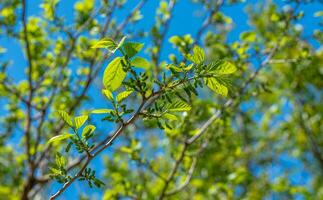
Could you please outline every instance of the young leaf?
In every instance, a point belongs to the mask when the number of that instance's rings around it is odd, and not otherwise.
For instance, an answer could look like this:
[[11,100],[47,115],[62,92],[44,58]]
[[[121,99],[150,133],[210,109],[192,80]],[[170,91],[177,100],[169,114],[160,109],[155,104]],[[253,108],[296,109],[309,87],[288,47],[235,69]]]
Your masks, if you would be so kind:
[[56,165],[60,167],[65,167],[66,163],[66,159],[59,153],[56,153],[55,160]]
[[74,118],[75,126],[76,129],[80,128],[83,124],[87,121],[88,117],[87,115],[81,115],[83,116],[79,116]]
[[225,75],[234,73],[237,69],[233,64],[227,61],[221,60],[218,61],[210,63],[207,67],[210,72],[215,73],[221,75]]
[[126,72],[124,72],[123,68],[122,59],[124,59],[120,57],[116,57],[113,61],[110,62],[104,72],[103,79],[103,85],[108,89],[112,91],[114,91],[118,89],[121,85],[123,81],[126,76]]
[[113,110],[111,109],[96,109],[91,112],[93,114],[107,114],[113,112]]
[[116,49],[118,49],[123,46],[124,42],[126,38],[126,36],[122,37],[122,38],[118,44]]
[[73,136],[74,134],[65,133],[65,134],[55,136],[51,138],[48,142],[49,143],[57,142],[60,141],[65,140]]
[[100,187],[105,185],[105,183],[100,180],[96,178],[93,180],[93,181],[95,185],[99,188],[100,188]]
[[114,53],[117,48],[117,44],[110,38],[103,38],[90,48],[103,48],[107,49],[113,53]]
[[121,92],[120,94],[118,94],[116,98],[117,102],[121,102],[122,101],[130,95],[133,91],[125,91]]
[[124,44],[124,49],[126,53],[126,55],[130,58],[137,54],[143,47],[145,45],[142,43],[132,42],[128,42]]
[[218,94],[222,95],[223,96],[227,96],[228,92],[228,88],[224,85],[219,82],[216,78],[210,77],[212,78],[205,78],[204,80],[206,85],[212,90]]
[[61,171],[55,168],[51,167],[49,168],[53,174],[57,174],[57,175],[61,174]]
[[178,67],[177,66],[173,64],[169,64],[167,67],[174,72],[181,72],[184,70],[182,68]]
[[67,112],[60,110],[61,111],[57,111],[60,116],[64,121],[64,122],[70,126],[71,127],[73,127],[73,123],[71,118]]
[[204,62],[205,56],[204,50],[200,47],[196,45],[193,48],[193,55],[189,55],[188,58],[190,60],[194,63],[196,64],[200,64],[200,63]]
[[183,101],[179,100],[178,100],[176,101],[175,101],[168,106],[168,111],[173,112],[189,111],[191,108],[192,107]]
[[85,126],[82,132],[82,138],[85,138],[89,135],[93,133],[96,128],[94,125],[88,125],[86,126]]
[[164,115],[163,113],[163,117],[171,121],[177,121],[178,120],[177,116],[169,113],[165,113]]
[[102,92],[106,97],[108,100],[113,101],[113,95],[111,91],[106,89],[103,89]]
[[149,69],[150,67],[150,63],[145,59],[141,57],[135,57],[131,62],[131,64],[132,66],[141,68],[145,69]]

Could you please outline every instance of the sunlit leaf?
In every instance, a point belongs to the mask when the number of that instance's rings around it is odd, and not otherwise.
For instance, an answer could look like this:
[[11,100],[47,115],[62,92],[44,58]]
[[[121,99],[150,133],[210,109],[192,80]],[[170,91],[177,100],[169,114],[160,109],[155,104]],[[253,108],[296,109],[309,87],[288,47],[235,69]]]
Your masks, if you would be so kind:
[[118,49],[124,45],[124,42],[126,38],[126,36],[125,36],[123,37],[122,37],[117,46],[117,50]]
[[107,49],[113,53],[114,53],[117,48],[117,44],[110,38],[103,38],[94,45],[93,44],[92,48],[103,48]]
[[200,63],[204,62],[205,56],[204,50],[200,47],[196,45],[193,48],[193,53],[191,56],[189,53],[188,58],[188,59],[192,61],[192,62],[196,64],[200,64]]
[[103,89],[102,92],[107,99],[111,101],[113,101],[114,97],[113,99],[113,95],[111,91],[107,89]]
[[185,102],[180,100],[177,100],[175,101],[168,106],[168,111],[173,112],[178,112],[187,111],[191,110],[191,106]]
[[131,64],[132,66],[141,68],[145,69],[149,69],[150,67],[150,63],[145,59],[141,57],[135,57],[131,62]]
[[111,109],[96,109],[91,112],[93,114],[107,114],[113,112],[113,110]]
[[120,102],[127,98],[133,91],[124,91],[120,93],[116,96],[117,103],[118,102]]
[[123,70],[123,66],[122,62],[123,58],[122,57],[118,57],[109,63],[104,72],[103,79],[103,85],[108,89],[112,91],[114,91],[118,89],[121,85],[126,76],[126,72]]
[[67,112],[60,110],[61,111],[57,111],[57,112],[64,121],[64,122],[70,126],[71,127],[73,127],[73,123],[71,118]]
[[208,71],[213,73],[221,75],[225,75],[234,73],[237,69],[232,63],[224,60],[218,60],[220,61],[213,62],[209,64],[208,65]]
[[66,165],[66,161],[65,157],[63,157],[60,153],[56,153],[55,160],[56,165],[60,167],[64,167]]
[[82,132],[82,138],[87,138],[87,136],[91,134],[95,131],[96,127],[93,125],[89,125],[85,126]]
[[55,136],[51,138],[48,142],[49,143],[58,142],[64,140],[65,140],[74,136],[74,134],[65,133],[65,134]]
[[163,117],[171,121],[177,121],[178,120],[177,116],[169,113],[165,113],[164,115],[163,113]]
[[83,124],[87,121],[88,117],[87,115],[81,115],[83,116],[79,116],[74,118],[75,126],[76,129],[80,128]]
[[210,77],[212,78],[205,78],[204,80],[206,85],[212,90],[218,94],[222,95],[223,96],[227,96],[228,92],[228,88],[224,85],[219,82],[216,78]]

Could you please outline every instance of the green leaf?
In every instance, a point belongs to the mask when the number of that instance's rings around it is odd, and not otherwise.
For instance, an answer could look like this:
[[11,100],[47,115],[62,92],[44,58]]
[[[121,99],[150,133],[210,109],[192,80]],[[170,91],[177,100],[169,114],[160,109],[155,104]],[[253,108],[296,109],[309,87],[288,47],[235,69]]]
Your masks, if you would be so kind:
[[192,61],[192,62],[196,64],[200,64],[200,63],[204,62],[205,56],[204,50],[200,47],[196,45],[193,48],[193,55],[188,55],[188,59]]
[[113,53],[114,53],[118,46],[111,38],[104,38],[102,39],[92,46],[91,48],[103,48],[107,49]]
[[168,106],[168,111],[172,112],[176,112],[187,111],[191,110],[191,106],[189,105],[185,102],[180,100],[177,100],[175,101]]
[[255,42],[256,40],[256,38],[257,36],[255,32],[251,32],[247,31],[240,34],[240,39],[246,42]]
[[207,67],[208,67],[208,71],[212,72],[213,73],[221,75],[225,75],[234,73],[237,69],[233,64],[227,61],[223,60],[221,60],[214,62],[210,63]]
[[117,49],[118,49],[123,46],[124,42],[126,38],[126,36],[122,37],[122,38],[118,44]]
[[181,43],[182,40],[181,39],[179,36],[173,36],[169,38],[169,42],[173,44],[173,45],[177,45]]
[[323,11],[321,10],[322,11],[318,11],[314,13],[314,17],[322,17],[323,15]]
[[87,121],[88,117],[87,115],[81,115],[83,116],[79,116],[74,118],[75,126],[76,129],[80,128],[83,124]]
[[120,93],[116,96],[117,103],[118,102],[120,102],[127,98],[133,91],[124,91]]
[[111,61],[107,67],[104,72],[103,79],[103,85],[108,89],[112,91],[114,91],[118,89],[121,85],[126,76],[126,72],[124,72],[123,67],[122,60],[124,59],[121,57],[117,57],[112,61]]
[[49,143],[57,142],[60,141],[65,140],[69,138],[74,136],[74,134],[65,133],[65,134],[58,135],[51,138],[48,142]]
[[164,115],[163,113],[163,117],[171,121],[177,121],[178,120],[177,116],[169,113],[165,113]]
[[64,122],[70,126],[71,127],[73,127],[73,123],[71,118],[67,112],[60,110],[61,111],[57,111],[60,116],[64,121]]
[[228,88],[224,85],[219,82],[216,78],[212,77],[210,78],[205,78],[204,80],[206,85],[212,90],[218,94],[222,95],[223,96],[227,96],[228,92]]
[[89,135],[93,133],[96,128],[94,125],[88,125],[86,126],[85,126],[82,132],[82,138],[85,138]]
[[105,114],[113,112],[115,110],[109,109],[96,109],[91,112],[93,114]]
[[145,59],[141,57],[135,57],[131,62],[131,64],[132,66],[141,68],[145,69],[149,69],[150,67],[150,63]]
[[132,42],[128,42],[124,44],[124,48],[126,55],[130,58],[134,56],[142,49],[144,45],[143,43]]
[[184,70],[182,68],[178,67],[177,66],[173,64],[169,64],[167,67],[171,70],[175,72],[181,72]]
[[51,167],[49,168],[53,174],[57,174],[57,175],[61,174],[61,171],[55,168]]
[[111,91],[106,89],[103,89],[102,92],[107,99],[111,101],[113,101],[114,100],[113,95]]
[[65,167],[66,163],[66,159],[59,153],[56,153],[55,160],[56,165],[60,167]]

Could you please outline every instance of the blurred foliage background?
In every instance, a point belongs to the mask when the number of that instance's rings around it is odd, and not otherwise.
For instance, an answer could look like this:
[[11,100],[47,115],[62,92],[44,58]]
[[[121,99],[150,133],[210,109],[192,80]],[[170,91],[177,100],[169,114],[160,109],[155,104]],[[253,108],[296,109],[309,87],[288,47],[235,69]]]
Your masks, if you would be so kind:
[[[179,115],[169,124],[172,128],[159,129],[155,122],[140,119],[129,126],[120,136],[117,141],[90,164],[105,185],[102,189],[91,189],[83,181],[73,185],[59,198],[64,199],[280,199],[323,199],[323,133],[322,119],[323,53],[321,45],[323,40],[322,29],[323,21],[322,1],[305,0],[270,1],[210,0],[170,0],[166,1],[142,0],[82,0],[78,1],[48,0],[0,0],[0,160],[0,199],[48,199],[61,185],[49,178],[49,167],[55,158],[55,152],[65,152],[61,145],[48,145],[49,138],[67,131],[66,127],[55,111],[64,110],[73,115],[82,114],[93,108],[109,106],[100,93],[102,72],[112,56],[106,52],[90,48],[100,38],[109,37],[118,41],[124,36],[132,40],[145,43],[144,50],[141,55],[151,62],[147,70],[150,82],[160,79],[168,62],[180,63],[196,43],[205,48],[207,60],[226,59],[235,64],[238,70],[230,80],[228,96],[220,96],[205,88],[199,90],[200,95],[188,98],[193,109]],[[118,126],[114,123],[102,122],[95,116],[89,119],[97,126],[94,142],[99,142]],[[81,165],[84,159],[75,150],[68,154],[63,154],[67,160],[69,172],[73,174]],[[139,100],[134,97],[127,100],[127,104],[135,107]],[[192,143],[187,141],[202,131],[204,133]]]

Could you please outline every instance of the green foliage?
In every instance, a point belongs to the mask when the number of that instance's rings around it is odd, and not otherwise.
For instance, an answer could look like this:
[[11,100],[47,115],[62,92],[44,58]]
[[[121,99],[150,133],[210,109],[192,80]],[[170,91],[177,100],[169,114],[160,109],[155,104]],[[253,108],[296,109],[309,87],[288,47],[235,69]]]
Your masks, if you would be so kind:
[[57,142],[68,139],[69,138],[73,137],[73,134],[66,133],[64,134],[55,136],[51,138],[48,142],[48,143],[52,143]]
[[132,58],[134,56],[143,48],[144,44],[142,43],[130,42],[126,42],[128,43],[125,43],[123,47],[124,47],[124,50],[126,54],[129,58]]
[[[178,10],[180,1],[157,1],[154,23],[146,23],[147,16],[145,6],[149,1],[133,1],[120,0],[112,1],[76,0],[71,10],[64,1],[52,0],[38,1],[40,8],[31,13],[31,1],[1,0],[0,4],[0,37],[5,39],[0,48],[0,199],[54,199],[65,198],[66,191],[75,189],[75,181],[81,181],[79,199],[92,199],[96,197],[88,187],[99,187],[103,199],[268,199],[322,199],[322,152],[323,140],[320,134],[323,129],[321,121],[322,105],[322,50],[321,11],[309,13],[307,8],[317,4],[294,0],[277,4],[273,1],[258,1],[248,6],[249,2],[237,0],[219,1],[193,0],[190,5],[198,15],[189,15],[186,11]],[[178,12],[183,12],[187,21],[203,21],[197,29],[191,29],[189,34],[178,34],[174,26],[178,21]],[[233,21],[231,9],[246,7],[247,18],[243,23]],[[240,26],[244,27],[244,31],[233,35],[229,32]],[[285,159],[301,164],[285,166]],[[93,165],[102,159],[104,167]],[[52,191],[53,185],[60,187],[58,191]],[[12,59],[12,51],[19,57]],[[313,29],[309,22],[318,24]],[[70,13],[63,13],[64,9],[70,9]],[[275,174],[269,166],[275,166]],[[139,20],[144,27],[136,25]],[[302,174],[311,174],[303,179]]]
[[78,129],[87,121],[88,117],[89,116],[83,115],[82,116],[78,116],[74,118],[75,128]]
[[125,99],[130,95],[131,95],[133,91],[124,91],[120,93],[116,96],[116,101],[119,103]]
[[175,112],[190,111],[191,108],[192,107],[183,101],[179,100],[177,101],[175,101],[170,104],[169,105],[167,108],[168,111],[171,112]]
[[104,72],[103,81],[103,85],[108,89],[112,91],[114,91],[118,89],[121,85],[126,76],[126,73],[123,68],[124,66],[124,62],[125,62],[122,57],[118,57],[111,61]]
[[72,177],[67,174],[66,166],[67,162],[65,158],[59,153],[56,153],[55,162],[50,168],[51,174],[50,172],[50,177],[55,179],[60,183],[64,183],[70,180],[71,178]]
[[145,59],[141,57],[135,57],[135,58],[131,60],[131,65],[135,67],[146,69],[146,70],[150,68],[150,63]]
[[57,111],[60,116],[64,121],[64,122],[70,126],[71,127],[73,127],[74,126],[71,118],[68,114],[67,112],[60,110],[61,111]]

